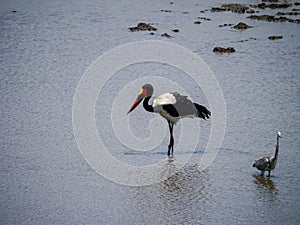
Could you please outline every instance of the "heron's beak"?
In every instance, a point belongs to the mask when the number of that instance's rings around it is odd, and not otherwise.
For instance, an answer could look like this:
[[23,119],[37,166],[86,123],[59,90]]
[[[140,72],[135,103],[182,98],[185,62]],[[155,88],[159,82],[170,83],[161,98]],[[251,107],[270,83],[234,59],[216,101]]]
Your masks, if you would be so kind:
[[141,89],[141,91],[139,93],[137,98],[127,113],[128,114],[136,108],[147,95],[147,93],[145,89]]

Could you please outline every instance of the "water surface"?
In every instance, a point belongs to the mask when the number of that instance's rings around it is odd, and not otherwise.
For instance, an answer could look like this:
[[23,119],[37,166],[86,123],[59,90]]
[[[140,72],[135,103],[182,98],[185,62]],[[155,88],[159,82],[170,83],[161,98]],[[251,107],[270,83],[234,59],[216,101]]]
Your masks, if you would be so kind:
[[[150,3],[146,1],[133,2],[123,1],[39,2],[29,1],[4,1],[0,2],[1,72],[1,155],[0,178],[1,224],[262,224],[300,224],[299,133],[300,124],[299,107],[300,35],[299,24],[285,23],[272,23],[248,20],[245,14],[199,12],[230,1],[175,3],[156,1]],[[201,121],[201,137],[190,162],[182,168],[176,168],[176,162],[185,156],[184,149],[175,149],[175,157],[168,159],[166,153],[168,141],[167,123],[161,119],[162,127],[166,129],[166,135],[151,152],[135,152],[120,143],[114,135],[110,120],[110,113],[115,94],[132,80],[149,76],[160,76],[179,83],[191,98],[207,106],[205,95],[186,74],[176,68],[158,63],[148,63],[131,66],[120,71],[107,82],[103,90],[106,97],[98,97],[96,108],[96,122],[98,130],[112,155],[124,162],[134,165],[145,165],[163,161],[166,169],[161,172],[175,174],[161,183],[139,187],[128,187],[106,180],[91,169],[80,153],[72,129],[72,103],[76,88],[81,77],[91,63],[99,56],[107,51],[124,43],[149,39],[170,41],[192,50],[206,62],[216,77],[223,91],[227,114],[227,126],[223,144],[212,164],[204,170],[198,170],[200,159],[205,153],[211,123]],[[255,169],[250,166],[257,157],[274,154],[276,133],[279,129],[282,133],[278,163],[270,178],[260,177]],[[140,107],[130,121],[132,128],[141,139],[149,136],[148,122],[157,116],[147,113]],[[142,21],[153,23],[159,29],[154,35],[144,32],[133,33],[126,29]],[[254,27],[245,31],[237,31],[228,27],[218,27],[225,23],[237,23],[243,21]],[[237,51],[233,54],[218,55],[212,52],[214,46],[234,47]],[[193,24],[200,16],[212,19],[197,25]],[[270,35],[283,35],[283,39],[275,41],[267,40]],[[167,39],[160,35],[166,32],[174,37]],[[180,130],[180,122],[174,130],[178,138]],[[273,14],[277,11],[267,10],[260,13]],[[171,9],[172,13],[163,13],[161,9]],[[171,32],[176,27],[181,31],[177,34]],[[241,1],[252,5],[258,1]],[[154,95],[163,94],[158,89]]]

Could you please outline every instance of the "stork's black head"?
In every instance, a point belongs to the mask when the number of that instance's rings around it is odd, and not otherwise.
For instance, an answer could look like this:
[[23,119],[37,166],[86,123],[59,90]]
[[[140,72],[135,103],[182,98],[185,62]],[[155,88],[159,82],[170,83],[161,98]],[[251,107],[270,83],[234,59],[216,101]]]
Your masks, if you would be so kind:
[[134,110],[145,97],[151,97],[153,93],[153,88],[151,84],[144,84],[142,87],[142,88],[139,93],[137,98],[130,109],[129,110],[127,114]]
[[145,91],[145,97],[150,96],[154,95],[153,94],[153,86],[150,84],[145,84],[143,85],[141,90]]

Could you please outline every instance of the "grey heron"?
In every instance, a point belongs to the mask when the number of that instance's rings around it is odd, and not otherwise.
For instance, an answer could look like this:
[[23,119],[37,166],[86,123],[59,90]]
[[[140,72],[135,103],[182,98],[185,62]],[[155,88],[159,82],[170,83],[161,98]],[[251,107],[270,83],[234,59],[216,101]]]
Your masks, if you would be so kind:
[[281,132],[279,131],[278,130],[276,142],[275,154],[274,156],[264,157],[261,158],[255,161],[255,162],[253,165],[253,167],[255,167],[259,170],[261,171],[261,175],[263,176],[265,171],[268,171],[268,177],[270,177],[271,171],[274,170],[277,162],[279,149],[279,140],[281,137]]

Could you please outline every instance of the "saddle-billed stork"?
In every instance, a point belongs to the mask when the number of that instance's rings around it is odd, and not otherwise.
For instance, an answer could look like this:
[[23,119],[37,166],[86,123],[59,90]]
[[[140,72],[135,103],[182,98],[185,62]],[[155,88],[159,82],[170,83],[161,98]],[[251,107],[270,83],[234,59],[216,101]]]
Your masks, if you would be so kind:
[[205,120],[209,118],[212,113],[205,107],[196,103],[194,103],[185,96],[181,95],[176,92],[163,94],[154,99],[152,105],[149,105],[149,101],[153,94],[153,88],[151,84],[145,84],[140,91],[137,98],[129,110],[127,114],[134,110],[141,102],[143,99],[143,106],[146,111],[158,113],[168,121],[170,136],[170,141],[168,147],[168,157],[171,153],[173,154],[174,139],[173,134],[173,126],[179,119],[184,118],[192,118],[196,117],[201,118]]

